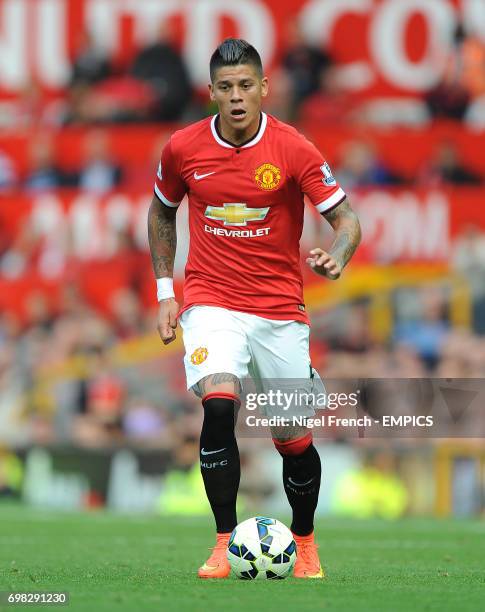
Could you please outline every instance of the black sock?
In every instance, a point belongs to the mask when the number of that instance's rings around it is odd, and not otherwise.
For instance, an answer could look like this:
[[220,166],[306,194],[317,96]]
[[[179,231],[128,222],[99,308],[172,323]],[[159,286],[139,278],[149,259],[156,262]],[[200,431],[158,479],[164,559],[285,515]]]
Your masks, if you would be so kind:
[[288,455],[282,454],[283,460],[283,481],[286,494],[293,512],[293,517],[291,529],[294,534],[304,536],[309,535],[314,530],[314,516],[318,501],[321,476],[321,464],[319,455],[314,445],[310,444],[304,452],[298,455]]
[[240,462],[238,449],[234,431],[235,423],[235,412],[237,405],[235,400],[228,397],[220,397],[212,395],[209,399],[203,401],[204,413],[204,419],[200,439],[200,466],[207,496],[213,512],[218,534],[232,531],[237,524],[236,509],[236,501],[240,478]]

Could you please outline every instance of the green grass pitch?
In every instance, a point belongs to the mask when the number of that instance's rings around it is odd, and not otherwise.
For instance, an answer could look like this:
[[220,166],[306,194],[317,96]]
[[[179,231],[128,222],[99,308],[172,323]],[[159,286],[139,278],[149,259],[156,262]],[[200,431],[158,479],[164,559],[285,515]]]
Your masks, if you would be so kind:
[[[233,578],[221,581],[201,581],[196,576],[196,569],[205,558],[213,538],[210,519],[165,519],[153,517],[124,517],[106,513],[76,514],[47,513],[19,507],[0,505],[0,591],[69,591],[70,603],[57,609],[94,612],[129,611],[252,611],[321,610],[356,611],[476,611],[485,609],[485,522],[473,521],[404,520],[391,523],[376,521],[321,520],[317,526],[321,557],[327,572],[327,579],[315,582],[297,580],[244,582]],[[3,611],[26,610],[26,606],[0,606]]]

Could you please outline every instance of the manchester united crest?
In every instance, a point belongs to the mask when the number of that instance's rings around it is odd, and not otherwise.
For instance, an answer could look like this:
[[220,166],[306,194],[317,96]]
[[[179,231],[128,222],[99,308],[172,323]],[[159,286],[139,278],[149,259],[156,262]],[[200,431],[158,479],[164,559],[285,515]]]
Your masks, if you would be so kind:
[[198,347],[192,354],[190,358],[191,361],[193,365],[199,365],[205,361],[207,359],[208,355],[208,349],[205,347]]
[[266,190],[270,190],[274,189],[279,185],[281,178],[281,170],[277,167],[269,163],[265,163],[256,169],[255,174],[255,181],[259,188]]

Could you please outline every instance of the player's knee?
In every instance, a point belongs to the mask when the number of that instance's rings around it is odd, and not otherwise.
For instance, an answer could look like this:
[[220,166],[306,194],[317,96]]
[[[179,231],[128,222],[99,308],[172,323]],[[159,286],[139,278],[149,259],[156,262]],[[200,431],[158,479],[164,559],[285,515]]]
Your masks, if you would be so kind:
[[313,436],[311,432],[307,432],[306,434],[290,439],[283,439],[273,438],[273,442],[275,447],[282,456],[292,456],[301,455],[312,444]]
[[239,395],[241,391],[241,385],[238,377],[233,374],[225,372],[210,375],[203,378],[193,387],[194,392],[203,399],[208,395],[216,393],[224,393],[228,394]]

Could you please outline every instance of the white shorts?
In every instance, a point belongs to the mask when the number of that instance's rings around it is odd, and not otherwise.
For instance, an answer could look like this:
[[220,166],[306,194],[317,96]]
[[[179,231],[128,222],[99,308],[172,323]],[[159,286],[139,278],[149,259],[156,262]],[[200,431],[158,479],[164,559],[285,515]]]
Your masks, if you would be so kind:
[[254,315],[213,306],[194,306],[183,313],[180,318],[186,354],[184,358],[188,389],[192,389],[197,393],[197,383],[204,377],[221,372],[233,374],[241,380],[248,377],[254,380],[269,379],[292,379],[311,380],[318,375],[311,367],[309,352],[309,326],[302,322],[285,320],[272,320]]

